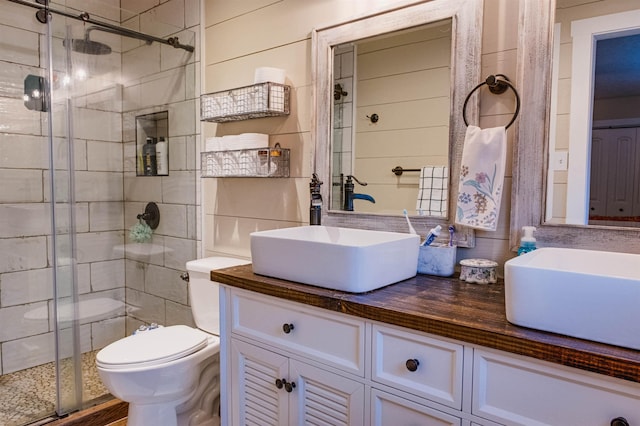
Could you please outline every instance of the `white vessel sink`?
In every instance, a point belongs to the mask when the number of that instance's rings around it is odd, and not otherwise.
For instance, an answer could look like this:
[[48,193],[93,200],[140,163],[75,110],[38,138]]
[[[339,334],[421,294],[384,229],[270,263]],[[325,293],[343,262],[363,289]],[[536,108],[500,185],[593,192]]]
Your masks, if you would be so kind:
[[559,248],[542,248],[505,262],[505,291],[506,315],[509,322],[518,325],[619,346],[640,350],[640,255],[599,251]]
[[417,262],[419,247],[419,235],[323,226],[302,226],[297,227],[255,232],[251,234],[251,251],[254,273],[326,288],[356,293],[370,291],[415,276],[417,272]]

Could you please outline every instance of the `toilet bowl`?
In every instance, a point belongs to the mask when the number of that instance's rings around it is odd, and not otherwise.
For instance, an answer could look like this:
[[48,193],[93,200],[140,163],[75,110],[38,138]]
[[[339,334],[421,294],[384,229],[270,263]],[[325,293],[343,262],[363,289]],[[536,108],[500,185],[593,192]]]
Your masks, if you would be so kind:
[[219,426],[219,329],[218,284],[210,280],[209,274],[211,270],[250,263],[246,260],[224,257],[212,257],[188,262],[190,304],[197,329],[184,325],[176,325],[146,329],[112,343],[99,351],[96,357],[97,370],[106,388],[116,397],[129,403],[127,426],[153,425],[158,426]]

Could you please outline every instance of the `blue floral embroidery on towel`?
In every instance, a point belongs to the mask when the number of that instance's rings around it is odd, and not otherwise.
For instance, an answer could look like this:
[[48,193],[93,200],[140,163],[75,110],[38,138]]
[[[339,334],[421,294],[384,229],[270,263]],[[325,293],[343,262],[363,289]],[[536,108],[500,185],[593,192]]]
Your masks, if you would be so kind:
[[460,179],[463,187],[469,187],[474,188],[467,191],[463,191],[459,193],[458,200],[457,213],[458,221],[464,221],[471,226],[475,226],[487,228],[493,228],[496,226],[497,214],[497,205],[499,204],[502,186],[501,182],[494,188],[497,171],[497,165],[494,164],[493,174],[490,176],[485,172],[476,173],[475,178],[466,180],[469,170],[469,166],[462,165]]

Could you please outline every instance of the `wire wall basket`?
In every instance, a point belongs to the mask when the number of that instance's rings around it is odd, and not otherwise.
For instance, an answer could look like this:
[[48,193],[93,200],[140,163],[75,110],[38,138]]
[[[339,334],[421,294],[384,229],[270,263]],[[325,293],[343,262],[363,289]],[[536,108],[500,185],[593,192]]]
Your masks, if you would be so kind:
[[234,89],[201,95],[201,121],[219,122],[237,121],[246,119],[288,115],[289,111],[290,86],[271,82],[266,82]]
[[265,148],[247,149],[224,151],[201,152],[201,177],[289,177],[290,163],[290,149],[280,148],[279,143],[273,148]]

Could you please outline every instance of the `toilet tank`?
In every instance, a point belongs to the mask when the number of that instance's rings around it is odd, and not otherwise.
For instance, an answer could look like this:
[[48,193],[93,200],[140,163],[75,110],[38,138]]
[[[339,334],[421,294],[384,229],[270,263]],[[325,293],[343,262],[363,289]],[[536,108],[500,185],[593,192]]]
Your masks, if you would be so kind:
[[219,300],[219,288],[218,284],[210,280],[210,271],[212,270],[247,264],[251,262],[247,260],[227,257],[209,257],[187,262],[186,267],[189,274],[189,297],[193,316],[197,327],[202,330],[211,334],[220,335]]

